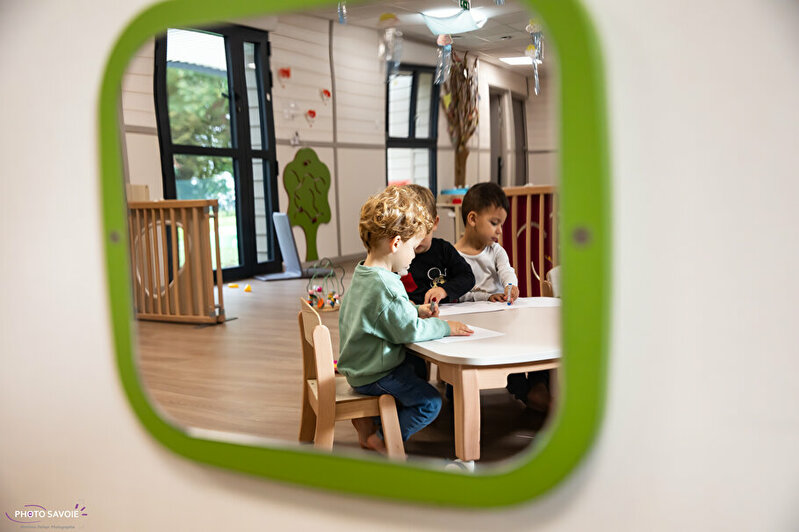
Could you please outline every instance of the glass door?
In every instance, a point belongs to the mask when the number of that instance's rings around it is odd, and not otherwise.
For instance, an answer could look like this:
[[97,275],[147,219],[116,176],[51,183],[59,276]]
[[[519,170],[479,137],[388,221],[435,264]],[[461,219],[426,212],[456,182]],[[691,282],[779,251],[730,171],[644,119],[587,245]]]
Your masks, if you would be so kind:
[[200,30],[172,29],[156,41],[155,88],[165,199],[217,199],[219,203],[219,235],[224,280],[240,279],[260,273],[279,271],[282,263],[271,222],[271,213],[277,210],[277,164],[275,159],[268,41],[266,32],[232,26]]

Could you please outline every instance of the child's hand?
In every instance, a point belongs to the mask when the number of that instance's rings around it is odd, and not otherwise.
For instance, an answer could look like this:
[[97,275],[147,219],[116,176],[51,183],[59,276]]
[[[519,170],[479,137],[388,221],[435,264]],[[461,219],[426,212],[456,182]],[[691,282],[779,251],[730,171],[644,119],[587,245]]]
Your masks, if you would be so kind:
[[418,305],[418,314],[420,318],[438,317],[439,313],[439,309],[438,305],[435,305],[434,309],[431,309],[431,304]]
[[492,302],[503,302],[510,301],[511,303],[516,300],[519,296],[519,290],[517,286],[513,285],[508,285],[510,286],[506,286],[504,293],[498,293],[490,295],[488,300]]
[[430,303],[433,298],[438,302],[442,301],[447,297],[447,293],[442,287],[436,286],[427,291],[424,299],[424,303]]
[[450,328],[450,336],[468,336],[475,332],[462,322],[454,321],[446,321]]
[[515,285],[508,285],[510,286],[506,286],[505,293],[505,299],[506,301],[508,297],[509,287],[510,289],[510,295],[509,293],[511,303],[518,299],[519,295],[519,290],[517,286]]

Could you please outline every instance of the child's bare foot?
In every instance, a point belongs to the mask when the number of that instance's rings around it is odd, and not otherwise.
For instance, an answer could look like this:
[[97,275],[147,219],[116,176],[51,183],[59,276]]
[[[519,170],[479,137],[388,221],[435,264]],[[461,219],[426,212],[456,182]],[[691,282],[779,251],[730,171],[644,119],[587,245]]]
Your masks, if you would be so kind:
[[536,411],[545,412],[549,409],[551,401],[551,395],[548,388],[545,383],[539,382],[532,387],[527,394],[525,402],[529,408]]
[[367,444],[368,437],[376,432],[377,428],[371,418],[359,418],[353,419],[351,421],[357,432],[360,446],[365,449],[369,448]]
[[379,453],[384,455],[388,453],[383,439],[378,436],[376,432],[370,435],[369,435],[366,441],[366,448],[376,451]]

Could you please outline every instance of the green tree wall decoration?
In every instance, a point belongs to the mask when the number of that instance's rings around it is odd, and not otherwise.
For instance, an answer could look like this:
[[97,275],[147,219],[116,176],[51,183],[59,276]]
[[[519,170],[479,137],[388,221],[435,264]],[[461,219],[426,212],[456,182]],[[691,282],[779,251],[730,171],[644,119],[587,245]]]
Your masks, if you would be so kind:
[[292,226],[297,225],[304,229],[306,244],[306,261],[313,261],[319,259],[316,243],[317,232],[320,224],[331,222],[331,212],[328,197],[331,182],[329,168],[320,161],[316,153],[311,148],[303,148],[298,150],[292,162],[287,164],[283,173],[283,183],[289,199],[289,204],[287,213]]

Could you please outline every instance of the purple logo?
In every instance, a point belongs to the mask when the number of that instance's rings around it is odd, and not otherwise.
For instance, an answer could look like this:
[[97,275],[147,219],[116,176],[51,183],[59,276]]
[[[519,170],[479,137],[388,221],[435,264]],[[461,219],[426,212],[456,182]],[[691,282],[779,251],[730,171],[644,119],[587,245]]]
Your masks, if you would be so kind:
[[74,509],[48,510],[40,505],[28,504],[23,506],[23,509],[15,510],[12,517],[8,512],[4,512],[6,517],[12,522],[24,524],[40,523],[43,519],[74,519],[81,518],[89,514],[85,513],[86,505],[79,508],[80,504],[75,504]]
[[29,510],[15,511],[14,513],[15,517],[26,519],[38,519],[34,521],[20,521],[9,516],[8,512],[5,512],[6,517],[13,522],[27,524],[40,522],[46,515],[46,510],[43,506],[35,505],[24,505],[24,508],[39,508],[40,510],[31,509]]

